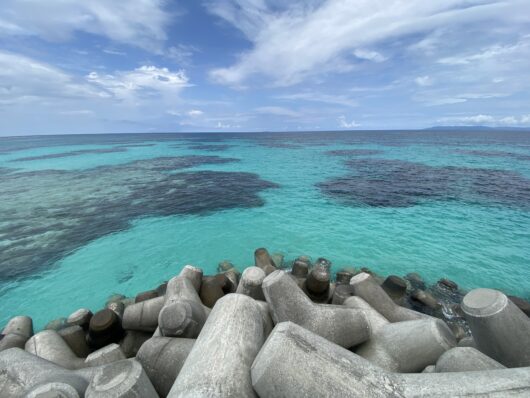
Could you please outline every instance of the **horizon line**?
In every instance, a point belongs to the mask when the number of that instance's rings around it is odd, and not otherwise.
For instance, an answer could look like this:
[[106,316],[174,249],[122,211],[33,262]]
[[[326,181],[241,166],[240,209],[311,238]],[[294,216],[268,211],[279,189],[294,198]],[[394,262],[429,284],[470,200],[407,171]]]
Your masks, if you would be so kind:
[[366,129],[344,130],[273,130],[251,131],[178,131],[170,132],[166,131],[154,132],[132,132],[110,133],[103,132],[81,133],[35,133],[15,135],[0,135],[1,138],[40,137],[71,136],[94,135],[122,135],[133,134],[137,135],[160,134],[168,135],[173,134],[256,134],[273,133],[277,134],[286,133],[313,133],[362,132],[413,132],[422,131],[445,132],[454,132],[455,130],[462,129],[466,132],[504,131],[515,132],[530,132],[530,127],[517,127],[513,126],[507,127],[481,126],[475,126],[463,125],[461,126],[433,126],[425,128],[399,129]]

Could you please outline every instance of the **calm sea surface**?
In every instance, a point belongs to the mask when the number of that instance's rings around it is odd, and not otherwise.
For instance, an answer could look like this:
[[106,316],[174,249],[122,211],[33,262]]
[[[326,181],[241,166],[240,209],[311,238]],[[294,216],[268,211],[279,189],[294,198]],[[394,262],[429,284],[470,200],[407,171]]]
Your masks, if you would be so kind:
[[382,274],[418,272],[431,283],[444,276],[454,280],[463,288],[491,287],[528,298],[530,294],[530,133],[519,132],[327,132],[311,133],[103,135],[0,138],[0,327],[13,315],[32,315],[37,328],[82,306],[97,310],[113,292],[129,295],[152,288],[176,274],[185,263],[201,266],[207,273],[215,273],[218,263],[228,259],[241,268],[253,264],[253,249],[263,246],[284,255],[287,262],[300,255],[323,256],[332,261],[335,271],[344,266],[366,266]]

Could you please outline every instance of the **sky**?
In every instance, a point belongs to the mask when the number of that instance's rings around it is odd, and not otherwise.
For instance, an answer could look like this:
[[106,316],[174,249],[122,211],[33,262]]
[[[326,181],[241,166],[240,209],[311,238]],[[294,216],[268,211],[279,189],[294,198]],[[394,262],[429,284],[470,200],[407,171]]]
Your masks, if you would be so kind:
[[441,125],[476,125],[530,127],[530,0],[124,0],[2,0],[0,10],[0,135],[90,133],[218,131],[244,131],[412,129]]

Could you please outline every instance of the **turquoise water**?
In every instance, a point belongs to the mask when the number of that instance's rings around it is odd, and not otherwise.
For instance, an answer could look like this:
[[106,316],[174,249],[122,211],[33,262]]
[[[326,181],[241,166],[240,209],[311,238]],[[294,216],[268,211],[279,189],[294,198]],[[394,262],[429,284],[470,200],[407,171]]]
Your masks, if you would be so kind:
[[[444,276],[454,280],[463,288],[491,287],[526,297],[530,296],[530,134],[516,133],[353,132],[349,133],[305,133],[250,135],[157,135],[45,138],[28,141],[0,139],[0,181],[5,189],[0,194],[0,244],[1,298],[0,325],[13,315],[26,314],[32,316],[37,328],[82,306],[97,310],[113,292],[129,295],[152,288],[176,274],[185,263],[201,266],[207,273],[215,273],[218,263],[226,259],[243,268],[253,263],[253,249],[264,246],[290,260],[302,254],[330,259],[336,271],[343,266],[368,267],[382,274],[418,272],[431,283]],[[364,150],[343,155],[328,153],[335,150]],[[150,203],[135,203],[146,195]],[[91,224],[96,213],[99,223]]]

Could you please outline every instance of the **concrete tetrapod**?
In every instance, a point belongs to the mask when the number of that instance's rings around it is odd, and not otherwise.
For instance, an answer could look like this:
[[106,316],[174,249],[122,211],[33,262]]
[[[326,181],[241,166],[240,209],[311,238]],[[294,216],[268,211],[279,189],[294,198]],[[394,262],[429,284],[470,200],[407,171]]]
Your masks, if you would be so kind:
[[243,272],[237,288],[236,293],[243,294],[253,298],[257,300],[265,300],[262,289],[262,284],[265,277],[265,272],[260,268],[255,266],[246,268]]
[[357,296],[352,296],[348,298],[343,302],[344,306],[361,310],[365,313],[370,324],[372,334],[376,333],[380,329],[390,323],[387,319],[378,312],[365,301],[361,298]]
[[165,297],[157,297],[127,306],[124,312],[122,323],[123,329],[150,332],[154,332],[158,326],[158,319],[160,312],[164,305],[165,301]]
[[83,396],[90,380],[89,374],[85,372],[74,371],[65,369],[49,361],[21,349],[17,348],[11,348],[0,353],[0,397],[6,397],[14,398],[21,397],[35,388],[41,385],[54,382],[67,384],[75,388],[79,395]]
[[377,311],[380,313],[391,322],[396,322],[421,319],[432,319],[432,317],[409,309],[398,305],[388,295],[379,284],[375,281],[373,277],[367,273],[363,272],[358,274],[351,279],[350,284],[353,288],[355,295],[361,297]]
[[303,286],[303,289],[310,298],[312,300],[319,303],[327,303],[332,295],[333,294],[330,290],[330,281],[331,277],[330,273],[328,269],[322,266],[315,266],[308,275]]
[[472,347],[455,347],[442,354],[436,363],[435,372],[455,372],[474,371],[500,369],[505,369],[506,367]]
[[194,338],[198,336],[206,320],[207,316],[199,296],[191,280],[184,276],[177,276],[170,280],[167,287],[164,306],[160,312],[158,319],[158,323],[162,336],[171,337],[183,337]]
[[79,394],[74,387],[64,383],[52,382],[37,386],[25,395],[25,398],[80,398]]
[[[202,268],[195,267],[191,265],[185,265],[179,274],[179,276],[181,276],[185,277],[190,280],[194,288],[197,293],[199,292],[202,284],[203,272]],[[167,289],[166,292],[167,294]]]
[[260,398],[279,398],[312,396],[316,397],[389,398],[438,397],[527,397],[530,392],[530,368],[509,369],[478,372],[407,374],[390,373],[372,364],[363,358],[291,322],[286,322],[277,325],[258,354],[251,368],[252,384]]
[[97,368],[93,377],[85,393],[85,398],[158,398],[158,395],[148,377],[139,362],[131,359],[115,362],[108,365]]
[[138,352],[136,359],[140,362],[160,397],[166,397],[174,383],[179,373],[195,342],[195,339],[160,337],[154,337],[144,343]]
[[337,305],[316,304],[311,301],[297,285],[293,278],[283,271],[278,270],[267,276],[262,285],[266,299],[270,306],[272,318],[275,323],[290,321],[300,325],[335,343],[347,348],[354,346],[367,340],[371,334],[370,325],[365,312]]
[[131,358],[136,356],[139,350],[144,343],[152,337],[152,333],[142,332],[138,331],[128,330],[124,339],[120,342],[120,346],[127,359],[128,358]]
[[262,313],[255,300],[247,296],[239,294],[228,294],[217,302],[204,326],[168,395],[169,398],[184,397],[225,397],[236,398],[256,397],[251,384],[250,368],[265,339]]
[[113,343],[96,351],[95,351],[86,357],[85,362],[85,366],[90,367],[103,365],[122,360],[126,359],[124,354],[119,345]]
[[83,359],[76,356],[61,336],[55,330],[44,330],[31,337],[26,343],[25,347],[26,351],[56,364],[67,369],[79,369],[85,367],[85,363]]
[[[158,397],[151,383],[138,362],[133,360],[123,360],[107,365],[76,370],[65,369],[53,363],[18,348],[13,348],[0,353],[0,397],[19,398],[36,391],[40,393],[39,397],[50,397],[44,392],[39,392],[39,388],[44,390],[51,389],[55,392],[65,390],[64,385],[72,386],[80,397],[130,398],[154,398]],[[71,393],[71,389],[65,389]],[[71,394],[65,396],[70,398]]]
[[461,306],[471,330],[478,350],[508,367],[530,366],[530,319],[510,300],[500,291],[482,288],[473,290],[464,297]]
[[81,326],[77,325],[72,325],[58,331],[58,333],[63,339],[77,357],[84,358],[91,352],[86,340],[86,332]]
[[273,272],[277,269],[275,264],[267,250],[268,249],[262,248],[257,248],[254,253],[255,262],[255,266],[261,268],[267,275]]
[[7,324],[2,331],[2,333],[4,336],[0,341],[0,351],[15,347],[24,348],[25,344],[29,338],[33,335],[33,328],[32,319],[27,316],[16,316],[18,317],[11,318]]
[[[174,295],[175,291],[171,289],[168,294],[167,288],[168,282],[164,285],[166,290],[164,296],[144,300],[130,305],[125,308],[122,323],[124,329],[131,330],[149,332],[154,332],[158,327],[159,316],[162,309],[168,301],[170,297]],[[197,293],[202,283],[202,277],[203,273],[201,269],[187,264],[181,271],[179,277],[187,278]]]
[[439,319],[429,319],[390,323],[375,332],[368,341],[362,344],[355,350],[356,354],[368,360],[372,363],[388,371],[402,373],[421,372],[426,366],[434,364],[443,353],[449,349],[456,346],[456,339],[447,325]]

